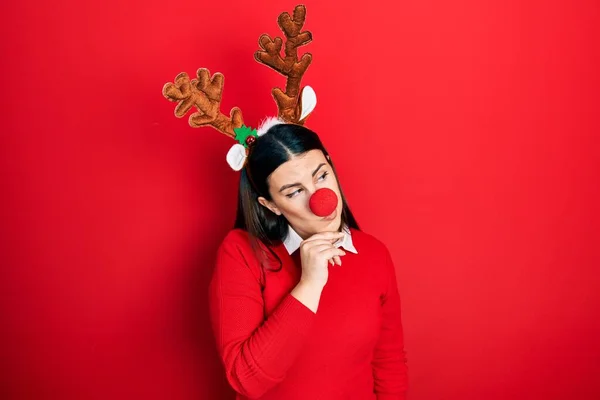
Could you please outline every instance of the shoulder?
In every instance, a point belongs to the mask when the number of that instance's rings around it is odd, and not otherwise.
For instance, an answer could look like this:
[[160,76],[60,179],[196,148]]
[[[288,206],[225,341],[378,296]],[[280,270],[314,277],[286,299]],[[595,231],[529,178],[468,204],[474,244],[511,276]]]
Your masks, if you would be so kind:
[[251,235],[245,230],[238,228],[234,228],[227,232],[221,241],[218,247],[217,254],[219,255],[226,253],[230,256],[245,261],[248,265],[248,261],[253,257],[251,257],[254,252],[252,246]]
[[368,260],[370,265],[373,270],[379,271],[382,275],[387,276],[396,268],[388,246],[384,242],[384,241],[369,233],[351,228],[352,237],[359,256],[364,257]]
[[261,278],[261,268],[252,246],[250,234],[246,231],[238,228],[234,228],[227,232],[223,238],[217,250],[217,270],[226,271],[231,271],[232,273],[249,272],[259,281]]
[[383,241],[371,234],[358,230],[351,229],[352,237],[359,254],[367,258],[369,262],[369,268],[380,278],[383,285],[387,288],[388,282],[396,280],[395,264],[392,258],[391,253],[388,247]]
[[221,242],[221,246],[241,245],[249,243],[249,232],[239,228],[235,228],[228,231],[225,235]]
[[243,229],[237,228],[233,228],[227,232],[221,241],[219,248],[220,251],[227,249],[234,249],[234,248],[243,253],[254,252],[257,245],[261,247],[264,246],[261,241],[254,237],[247,231]]
[[355,244],[360,255],[361,251],[369,255],[381,256],[385,256],[389,254],[389,250],[386,244],[381,240],[370,233],[352,228],[350,228],[353,243]]

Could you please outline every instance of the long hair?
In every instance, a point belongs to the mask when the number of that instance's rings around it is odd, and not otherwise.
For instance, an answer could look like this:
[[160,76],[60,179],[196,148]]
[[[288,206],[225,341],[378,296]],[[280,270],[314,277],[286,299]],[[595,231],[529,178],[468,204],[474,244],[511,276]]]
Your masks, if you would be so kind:
[[[268,200],[272,200],[269,192],[267,179],[274,170],[293,157],[315,149],[321,150],[331,166],[337,179],[337,173],[330,157],[317,134],[308,128],[294,124],[278,124],[269,128],[265,134],[258,137],[256,141],[252,146],[245,166],[240,173],[237,213],[234,228],[240,228],[248,232],[254,250],[263,267],[267,264],[268,257],[265,248],[276,258],[281,269],[281,261],[271,248],[274,242],[281,241],[285,238],[288,232],[288,222],[284,216],[276,214],[258,202],[258,197],[261,196]],[[348,205],[338,180],[338,184],[343,206],[341,218],[341,226],[346,225],[355,229],[360,229]]]

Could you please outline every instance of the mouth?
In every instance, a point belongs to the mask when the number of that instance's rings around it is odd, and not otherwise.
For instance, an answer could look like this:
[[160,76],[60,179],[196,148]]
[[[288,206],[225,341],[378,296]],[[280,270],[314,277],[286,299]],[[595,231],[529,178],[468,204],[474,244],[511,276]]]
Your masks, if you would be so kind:
[[336,218],[337,216],[337,210],[333,210],[335,211],[330,214],[331,215],[321,218],[326,221],[330,221]]

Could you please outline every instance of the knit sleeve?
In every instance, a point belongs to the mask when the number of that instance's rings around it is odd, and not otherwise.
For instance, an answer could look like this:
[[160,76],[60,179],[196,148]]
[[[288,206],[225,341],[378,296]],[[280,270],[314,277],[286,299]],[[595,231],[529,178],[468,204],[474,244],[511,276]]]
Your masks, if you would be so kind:
[[227,379],[236,392],[250,398],[258,398],[285,378],[286,373],[299,352],[315,318],[315,313],[288,293],[266,319],[260,281],[246,262],[244,256],[248,257],[234,241],[226,240],[221,244],[217,253],[216,263],[209,288],[209,303],[212,327],[216,338],[217,348],[224,365]]
[[405,400],[408,380],[401,315],[400,299],[397,285],[395,269],[389,250],[385,247],[385,270],[386,278],[385,290],[381,297],[382,317],[382,324],[379,338],[375,348],[372,366],[374,381],[374,390],[377,396],[377,400]]

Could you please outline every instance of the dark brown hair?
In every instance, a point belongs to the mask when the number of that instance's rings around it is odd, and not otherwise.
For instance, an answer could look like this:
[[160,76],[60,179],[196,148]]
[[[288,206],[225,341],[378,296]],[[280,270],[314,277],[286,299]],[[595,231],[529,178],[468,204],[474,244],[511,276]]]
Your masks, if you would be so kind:
[[[321,150],[327,158],[328,153],[317,134],[308,128],[294,124],[279,124],[273,126],[263,135],[259,137],[251,147],[246,165],[241,172],[239,186],[237,213],[234,228],[240,228],[248,232],[255,252],[264,268],[268,262],[268,256],[262,247],[266,248],[278,261],[280,270],[281,266],[281,260],[271,249],[272,245],[284,239],[288,232],[288,223],[283,215],[277,215],[257,201],[259,196],[272,200],[268,188],[268,178],[274,170],[294,156],[316,149]],[[348,205],[338,180],[343,206],[341,218],[341,226],[346,225],[356,229],[360,229]],[[329,157],[328,161],[337,177],[333,163]]]

